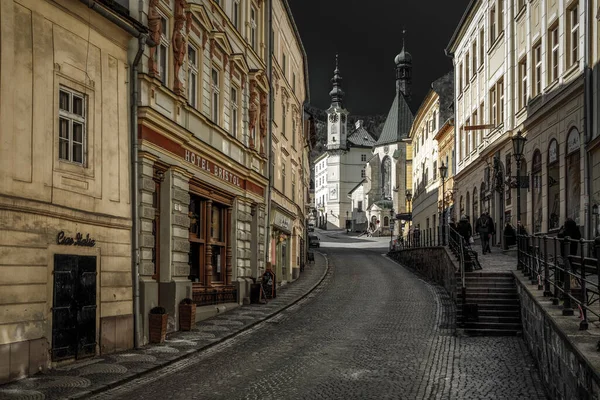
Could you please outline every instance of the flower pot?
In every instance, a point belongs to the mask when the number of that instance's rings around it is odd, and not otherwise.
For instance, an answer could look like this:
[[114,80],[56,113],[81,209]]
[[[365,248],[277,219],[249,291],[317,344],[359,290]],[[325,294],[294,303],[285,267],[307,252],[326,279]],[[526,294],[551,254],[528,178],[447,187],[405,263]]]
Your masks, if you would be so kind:
[[181,331],[191,331],[195,325],[196,313],[196,303],[190,304],[179,304],[179,325]]
[[149,314],[149,339],[150,343],[162,343],[165,341],[167,329],[168,314]]

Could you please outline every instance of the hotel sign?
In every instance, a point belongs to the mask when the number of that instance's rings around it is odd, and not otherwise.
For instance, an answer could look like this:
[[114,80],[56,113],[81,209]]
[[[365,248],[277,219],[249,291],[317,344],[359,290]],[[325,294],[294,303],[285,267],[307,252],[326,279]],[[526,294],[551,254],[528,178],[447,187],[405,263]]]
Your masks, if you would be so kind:
[[185,149],[185,160],[190,163],[199,168],[213,175],[217,178],[240,188],[242,188],[242,179],[238,176],[234,174],[226,169],[219,166],[215,164],[195,153]]

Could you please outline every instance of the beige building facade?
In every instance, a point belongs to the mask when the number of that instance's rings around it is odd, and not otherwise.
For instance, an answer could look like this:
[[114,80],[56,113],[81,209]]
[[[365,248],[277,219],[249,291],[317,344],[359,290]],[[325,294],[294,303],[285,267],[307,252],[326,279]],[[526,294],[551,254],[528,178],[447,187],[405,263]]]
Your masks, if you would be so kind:
[[307,226],[307,209],[310,168],[308,156],[309,139],[304,128],[304,105],[308,97],[308,82],[306,53],[304,49],[287,0],[272,0],[273,32],[274,39],[272,60],[273,68],[273,112],[271,141],[272,145],[272,178],[270,224],[270,252],[268,260],[279,284],[284,284],[298,278],[301,267],[305,262]]
[[587,177],[584,159],[584,43],[586,28],[584,1],[561,2],[553,0],[515,1],[488,0],[471,2],[446,51],[453,56],[455,69],[456,136],[457,172],[455,179],[455,202],[459,213],[471,216],[471,223],[483,211],[489,211],[496,224],[495,244],[502,243],[502,231],[505,221],[517,226],[517,200],[516,163],[514,158],[511,137],[521,130],[527,139],[521,169],[521,223],[532,233],[555,232],[567,218],[572,218],[582,227],[588,216],[588,191],[585,184]]
[[131,222],[128,46],[131,38],[123,26],[132,31],[144,28],[116,9],[99,5],[113,20],[104,17],[77,1],[8,0],[0,2],[0,87],[1,141],[0,153],[0,383],[12,380],[74,360],[131,348],[133,344],[131,249]]

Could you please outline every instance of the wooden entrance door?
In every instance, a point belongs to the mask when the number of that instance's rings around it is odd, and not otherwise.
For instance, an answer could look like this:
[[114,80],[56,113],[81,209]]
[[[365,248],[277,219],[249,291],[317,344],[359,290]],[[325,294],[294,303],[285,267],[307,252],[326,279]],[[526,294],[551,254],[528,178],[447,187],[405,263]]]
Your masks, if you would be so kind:
[[69,255],[55,255],[53,300],[52,355],[53,361],[71,358],[83,358],[95,355],[96,339],[96,257]]

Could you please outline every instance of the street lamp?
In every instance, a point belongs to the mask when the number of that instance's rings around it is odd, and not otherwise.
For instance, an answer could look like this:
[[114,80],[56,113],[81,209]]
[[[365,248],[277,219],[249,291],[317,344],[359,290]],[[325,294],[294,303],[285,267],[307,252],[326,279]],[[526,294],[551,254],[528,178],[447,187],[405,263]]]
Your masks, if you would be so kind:
[[446,213],[445,204],[445,182],[447,175],[448,167],[444,165],[444,164],[443,160],[442,163],[440,167],[439,168],[440,175],[442,180],[442,245],[445,246],[446,244],[446,239],[445,228],[446,220],[445,211]]
[[[523,155],[523,151],[527,138],[523,137],[520,129],[512,139],[514,157],[516,161],[517,175],[517,235],[519,235],[521,230],[521,204],[520,199],[521,179],[520,168]],[[520,269],[521,268],[520,257],[520,252],[517,248],[517,268]]]
[[596,236],[600,235],[600,229],[598,220],[600,215],[599,206],[598,204],[594,204],[592,207],[592,215],[594,215],[594,235]]
[[393,242],[394,224],[395,226],[394,219],[395,213],[393,208],[391,208],[390,211],[390,249],[393,250]]

